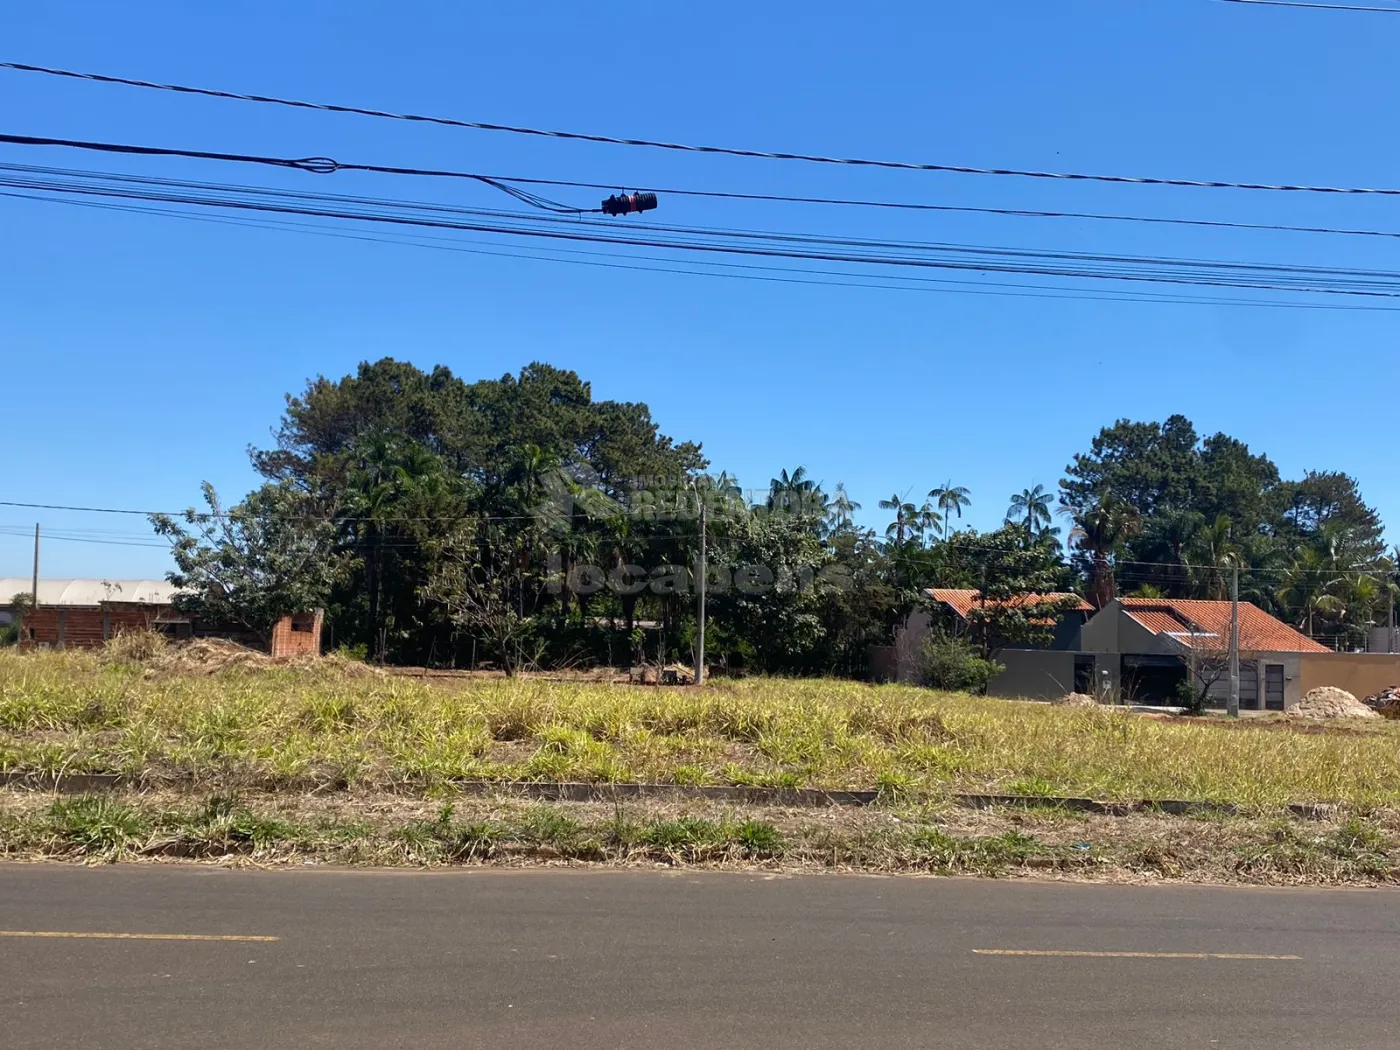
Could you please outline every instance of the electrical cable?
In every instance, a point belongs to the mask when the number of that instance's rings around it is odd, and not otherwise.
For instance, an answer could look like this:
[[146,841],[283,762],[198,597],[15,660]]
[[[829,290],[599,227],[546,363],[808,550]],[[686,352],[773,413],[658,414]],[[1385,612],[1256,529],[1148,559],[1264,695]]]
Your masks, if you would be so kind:
[[282,98],[163,83],[0,60],[0,68],[87,81],[312,110],[352,114],[462,128],[594,143],[749,158],[916,171],[1121,184],[1338,194],[1364,194],[1400,196],[1400,188],[1346,187],[1276,184],[1073,173],[839,157],[688,144],[462,120],[326,103],[316,103]]
[[[83,179],[100,179],[125,183],[226,193],[246,194],[341,204],[360,204],[381,207],[409,208],[437,213],[516,219],[534,218],[520,213],[401,200],[275,189],[83,170],[0,164],[0,171],[58,176]],[[939,242],[904,242],[870,239],[856,239],[758,230],[670,225],[648,223],[647,230],[707,236],[721,234],[750,239],[772,239],[801,243],[918,251],[932,248],[951,249],[969,247]],[[1053,257],[1115,262],[1161,263],[1161,257],[1120,256],[1083,253],[1049,253]],[[1281,272],[1301,272],[1298,267],[1212,261],[1206,265],[1255,269],[1263,267]],[[1365,273],[1370,275],[1393,276],[1393,271],[1322,270],[1304,267],[1308,272]],[[611,222],[592,220],[570,222],[571,227],[585,226],[602,229],[613,229]],[[1001,251],[1019,255],[1024,249],[984,248],[977,246],[975,250]]]
[[[915,276],[887,275],[859,280],[825,280],[789,275],[852,276],[846,271],[695,260],[693,265],[725,269],[696,270],[666,265],[644,265],[606,260],[626,259],[665,264],[672,260],[654,256],[622,255],[568,248],[543,249],[527,245],[516,251],[463,247],[457,242],[492,245],[494,241],[427,236],[434,244],[423,239],[344,232],[313,224],[271,219],[260,221],[194,214],[172,209],[151,208],[100,201],[72,200],[0,190],[0,196],[20,199],[274,231],[289,232],[374,243],[467,253],[499,258],[560,263],[629,271],[709,277],[800,285],[878,290],[981,295],[1100,302],[1383,312],[1396,312],[1400,307],[1346,303],[1311,303],[1146,293],[1136,295],[1075,291],[1063,287],[998,281],[975,282]],[[762,271],[790,276],[767,276],[749,271]],[[562,259],[558,253],[588,257]],[[746,272],[726,272],[733,267]]]
[[7,134],[0,134],[0,143],[15,145],[61,147],[136,156],[174,157],[254,164],[291,169],[317,174],[330,174],[341,170],[403,175],[445,177],[473,180],[492,187],[534,207],[561,214],[603,213],[603,207],[586,209],[569,206],[514,187],[488,176],[457,171],[346,163],[342,163],[326,157],[286,158],[100,142]]
[[[593,233],[591,227],[607,225],[579,219],[564,229],[539,229],[558,220],[540,216],[525,216],[527,226],[514,225],[523,217],[509,212],[491,222],[459,222],[440,218],[331,207],[307,207],[304,203],[280,204],[268,201],[151,190],[10,178],[0,180],[0,184],[16,188],[337,219],[592,243],[754,257],[924,269],[929,268],[978,272],[1031,274],[1040,276],[1355,296],[1389,299],[1400,298],[1400,272],[1092,254],[949,244],[911,244],[863,240],[843,243],[874,248],[860,253],[816,250],[832,244],[843,245],[841,239],[742,231],[713,231],[702,228],[671,227],[684,237],[663,236],[667,227],[652,227],[624,236],[614,226]],[[726,237],[777,243],[732,243]]]
[[[375,522],[387,524],[438,523],[456,521],[522,521],[539,520],[539,515],[468,515],[362,517],[348,516],[333,518],[336,523]],[[116,508],[9,501],[0,501],[0,506],[61,511],[143,516],[163,515],[179,521],[184,519],[185,511],[169,512]],[[1344,575],[1352,572],[1361,575],[1384,574],[1384,570],[1359,566],[1349,568],[1301,569],[1290,567],[1264,567],[1240,566],[1240,572],[1261,575]],[[1188,565],[1178,562],[1132,560],[1114,559],[1115,568],[1151,568],[1181,571],[1190,569],[1205,570],[1210,566]],[[944,540],[938,540],[956,549],[987,553],[1006,553],[1004,548]],[[668,541],[699,536],[697,531],[676,533],[655,537],[637,537],[659,541]],[[15,526],[0,526],[0,530],[11,529],[16,536],[32,537],[32,530]],[[228,512],[217,515],[206,512],[195,512],[207,519],[227,518]],[[291,520],[324,520],[317,517]]]
[[1395,14],[1400,13],[1400,9],[1383,7],[1307,2],[1303,0],[1221,0],[1224,2],[1262,6],[1301,8],[1358,12],[1387,13]]
[[[635,190],[659,194],[714,199],[953,213],[1192,226],[1196,227],[1336,235],[1400,238],[1400,231],[1391,231],[1102,213],[966,206],[861,199],[786,195],[644,185],[636,185]],[[19,136],[2,136],[0,142],[25,145],[52,145],[119,153],[126,152],[262,164],[324,174],[341,170],[468,179],[481,182],[530,203],[543,200],[550,210],[565,214],[593,214],[603,209],[578,209],[532,195],[528,201],[515,184],[536,185],[615,192],[619,184],[460,172],[451,170],[340,163],[328,158],[283,158],[148,147],[122,147],[116,144]]]

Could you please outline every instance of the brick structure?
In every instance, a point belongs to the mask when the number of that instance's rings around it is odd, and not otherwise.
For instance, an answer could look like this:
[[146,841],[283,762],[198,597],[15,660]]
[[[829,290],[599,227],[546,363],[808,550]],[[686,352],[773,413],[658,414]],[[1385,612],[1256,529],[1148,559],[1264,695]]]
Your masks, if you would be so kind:
[[[78,606],[41,606],[25,613],[22,619],[20,641],[21,647],[76,648],[99,648],[107,640],[122,632],[164,629],[174,635],[188,637],[188,623],[175,624],[172,607],[131,602],[105,602],[96,607]],[[168,629],[180,626],[186,629],[182,632]]]
[[[16,600],[31,593],[32,581],[0,577],[0,625],[20,618],[20,647],[25,648],[98,648],[121,632],[155,630],[176,641],[197,637],[223,637],[258,648],[262,640],[244,630],[198,621],[174,608],[175,589],[163,580],[39,580],[38,607],[26,609]],[[275,657],[319,656],[324,615],[320,610],[285,615],[273,626],[267,650]]]
[[285,615],[274,624],[271,632],[269,650],[271,656],[275,658],[320,655],[324,613],[321,609],[311,612]]

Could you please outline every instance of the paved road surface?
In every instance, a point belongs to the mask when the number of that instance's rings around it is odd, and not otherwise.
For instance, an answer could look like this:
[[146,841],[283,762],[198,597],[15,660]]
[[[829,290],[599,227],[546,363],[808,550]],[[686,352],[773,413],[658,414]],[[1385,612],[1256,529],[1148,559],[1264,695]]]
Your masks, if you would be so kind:
[[[955,1048],[959,1050],[1168,1048],[1318,1050],[1400,1047],[1400,896],[1387,891],[1290,891],[1061,885],[1050,883],[587,871],[397,873],[224,871],[181,867],[0,866],[0,1046],[7,1048],[389,1048],[644,1048],[718,1050]],[[209,939],[16,936],[35,933],[200,935]],[[978,954],[985,951],[1151,953],[1143,956]]]

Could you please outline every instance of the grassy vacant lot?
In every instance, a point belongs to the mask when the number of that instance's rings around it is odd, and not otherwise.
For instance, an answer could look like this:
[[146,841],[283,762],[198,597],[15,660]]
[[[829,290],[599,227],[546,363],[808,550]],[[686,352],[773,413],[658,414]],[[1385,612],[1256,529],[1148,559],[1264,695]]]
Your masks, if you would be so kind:
[[338,785],[361,789],[441,790],[454,779],[628,781],[676,783],[881,788],[893,799],[935,797],[950,791],[1227,801],[1265,808],[1289,802],[1340,802],[1367,809],[1400,806],[1400,726],[1385,722],[1305,734],[1289,723],[1244,727],[1161,721],[1105,710],[1078,710],[839,681],[721,680],[702,690],[503,680],[454,680],[441,685],[379,674],[333,661],[301,666],[232,666],[213,673],[119,647],[102,654],[0,652],[0,770],[31,772],[115,772],[137,777],[186,779],[210,790]]

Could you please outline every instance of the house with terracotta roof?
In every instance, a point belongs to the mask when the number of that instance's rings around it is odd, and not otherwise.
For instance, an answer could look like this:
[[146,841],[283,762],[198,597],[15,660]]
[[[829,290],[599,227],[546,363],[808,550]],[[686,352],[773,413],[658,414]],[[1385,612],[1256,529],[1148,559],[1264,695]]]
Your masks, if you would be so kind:
[[[1132,703],[1175,704],[1180,681],[1191,680],[1208,689],[1209,699],[1223,704],[1229,690],[1228,676],[1221,672],[1230,646],[1231,602],[1219,601],[1142,598],[1118,598],[1108,603],[1082,627],[1078,647],[1080,662],[1093,661],[1093,681]],[[1305,655],[1329,653],[1328,649],[1252,604],[1239,602],[1240,709],[1285,711],[1300,699]]]
[[[1095,613],[1090,605],[1074,595],[1028,595],[1017,604],[1040,604],[1046,597],[1064,600],[1067,609],[1055,619],[1051,642],[1043,647],[1012,643],[993,647],[993,658],[1005,668],[988,686],[989,695],[1049,700],[1072,691],[1127,703],[1165,706],[1178,704],[1182,681],[1206,691],[1209,701],[1223,706],[1230,690],[1227,671],[1232,603],[1226,601],[1118,598]],[[1281,711],[1293,706],[1309,687],[1326,684],[1368,689],[1375,681],[1400,681],[1400,656],[1334,653],[1251,603],[1239,603],[1240,701],[1242,710]],[[872,673],[876,678],[918,682],[921,644],[935,626],[971,633],[980,596],[975,590],[932,589],[926,592],[929,609],[915,612],[895,635],[895,645],[872,653]]]
[[1043,594],[1035,593],[1020,595],[1008,600],[990,602],[976,589],[929,588],[923,592],[934,608],[948,615],[957,630],[970,628],[974,622],[976,610],[989,604],[997,607],[1022,608],[1053,603],[1061,604],[1064,608],[1057,616],[1033,621],[1052,629],[1052,640],[1045,646],[1016,645],[1015,648],[1056,649],[1070,649],[1077,645],[1080,630],[1093,610],[1092,606],[1079,595],[1057,592]]
[[[1094,609],[1078,595],[1064,593],[1022,595],[1008,601],[1012,607],[1038,606],[1053,601],[1061,605],[1063,611],[1041,623],[1051,629],[1051,640],[1045,645],[992,639],[997,660],[1007,669],[992,682],[988,692],[998,696],[1048,698],[1069,692],[1074,686],[1072,659],[1064,655],[1078,647],[1081,630]],[[920,679],[920,653],[925,640],[936,626],[954,634],[975,634],[976,610],[989,601],[976,589],[931,588],[924,591],[927,607],[915,610],[895,632],[894,645],[871,651],[871,674],[876,679],[914,683]]]

